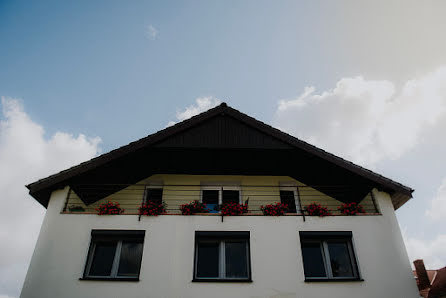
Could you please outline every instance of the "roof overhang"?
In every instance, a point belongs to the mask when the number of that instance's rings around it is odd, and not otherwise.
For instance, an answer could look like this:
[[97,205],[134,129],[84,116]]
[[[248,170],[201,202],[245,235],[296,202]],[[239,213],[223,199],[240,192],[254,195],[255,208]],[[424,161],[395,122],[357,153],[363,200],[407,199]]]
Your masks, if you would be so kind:
[[[154,174],[259,175],[286,175],[296,179],[344,202],[355,201],[362,198],[374,188],[387,192],[391,195],[394,208],[399,208],[412,197],[412,189],[329,153],[291,136],[222,104],[215,108],[144,138],[64,171],[27,185],[31,195],[46,208],[52,191],[69,185],[87,205]],[[339,186],[346,186],[341,193]]]

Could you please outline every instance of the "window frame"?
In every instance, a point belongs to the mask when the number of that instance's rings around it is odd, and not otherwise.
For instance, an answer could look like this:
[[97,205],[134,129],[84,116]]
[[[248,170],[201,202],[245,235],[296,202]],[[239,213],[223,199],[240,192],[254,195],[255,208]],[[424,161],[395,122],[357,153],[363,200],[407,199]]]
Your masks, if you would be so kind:
[[223,191],[227,190],[231,191],[231,190],[240,192],[239,193],[239,204],[243,204],[241,186],[227,186],[221,185],[223,186],[201,186],[200,191],[200,202],[203,203],[203,191],[206,190],[217,190],[218,192],[218,204],[219,206],[223,204]]
[[[294,214],[300,214],[302,213],[300,199],[298,191],[298,186],[294,184],[282,183],[280,183],[279,190],[279,198],[281,203],[282,201],[282,199],[280,193],[282,191],[292,191],[294,195],[294,200],[296,209],[296,213]],[[291,213],[289,214],[293,214],[295,213]]]
[[[90,243],[82,277],[80,280],[90,280],[113,281],[139,281],[144,251],[145,230],[92,230],[91,233]],[[136,276],[120,276],[118,273],[121,257],[122,247],[122,242],[131,242],[136,241],[142,243],[141,258],[138,272]],[[97,244],[100,242],[111,242],[116,243],[116,248],[114,253],[112,266],[110,271],[110,275],[98,276],[100,275],[90,275],[90,271],[92,266]]]
[[[354,246],[352,232],[321,232],[299,232],[300,237],[302,260],[303,270],[305,281],[363,281],[360,272],[358,258]],[[328,245],[331,242],[345,242],[347,245],[353,276],[333,276],[333,273],[331,265],[331,260]],[[303,245],[306,243],[320,243],[321,254],[323,261],[326,276],[322,277],[313,277],[305,275],[305,258],[303,252]]]
[[161,189],[162,192],[161,197],[161,202],[164,202],[164,186],[161,184],[154,184],[152,185],[150,184],[145,186],[143,197],[143,201],[144,203],[148,203],[149,202],[148,197],[148,190],[151,189]]
[[[194,249],[193,272],[193,282],[252,282],[250,237],[250,231],[237,231],[233,232],[219,231],[196,231],[195,234]],[[247,276],[248,277],[233,278],[235,277],[226,278],[226,269],[225,271],[226,261],[225,247],[226,242],[237,241],[241,240],[245,241],[246,245]],[[219,243],[219,277],[198,277],[198,243],[207,241]]]

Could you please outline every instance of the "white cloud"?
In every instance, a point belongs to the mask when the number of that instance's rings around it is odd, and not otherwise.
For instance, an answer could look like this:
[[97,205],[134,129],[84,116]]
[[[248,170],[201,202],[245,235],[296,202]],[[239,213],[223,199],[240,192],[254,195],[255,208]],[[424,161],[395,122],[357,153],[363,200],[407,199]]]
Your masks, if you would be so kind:
[[438,269],[444,267],[446,264],[446,256],[444,252],[446,245],[446,234],[439,234],[435,237],[433,241],[428,241],[424,239],[417,237],[408,237],[405,229],[402,229],[403,236],[406,247],[408,252],[409,260],[413,261],[417,259],[423,259],[424,262],[427,269]]
[[0,241],[1,245],[0,264],[0,297],[17,296],[21,288],[36,240],[39,232],[45,209],[28,195],[24,185],[74,165],[98,155],[100,138],[89,138],[82,134],[75,136],[62,132],[58,132],[47,138],[43,127],[34,121],[26,114],[19,100],[2,97],[1,101],[2,115],[0,123],[0,202],[3,211],[0,217]]
[[147,25],[145,29],[145,35],[148,39],[153,40],[155,40],[157,37],[159,32],[158,31],[153,25]]
[[387,159],[396,159],[413,148],[422,139],[424,131],[437,124],[446,114],[446,67],[441,67],[435,71],[408,81],[398,90],[391,81],[375,81],[367,80],[362,77],[344,78],[338,81],[334,89],[315,94],[315,87],[306,87],[303,93],[295,99],[280,101],[274,118],[275,125],[313,144],[358,163],[365,165],[372,166],[378,162]]
[[[193,104],[181,111],[177,111],[176,115],[177,121],[182,121],[192,117],[199,114],[199,113],[203,112],[220,104],[220,100],[211,96],[207,96],[209,97],[202,97],[198,98],[195,100],[195,104]],[[167,126],[175,125],[176,121],[170,121]]]
[[430,209],[426,210],[426,215],[430,218],[435,221],[438,221],[443,220],[446,224],[446,178],[444,178],[441,185],[440,186],[437,190],[437,192],[434,198],[432,199]]

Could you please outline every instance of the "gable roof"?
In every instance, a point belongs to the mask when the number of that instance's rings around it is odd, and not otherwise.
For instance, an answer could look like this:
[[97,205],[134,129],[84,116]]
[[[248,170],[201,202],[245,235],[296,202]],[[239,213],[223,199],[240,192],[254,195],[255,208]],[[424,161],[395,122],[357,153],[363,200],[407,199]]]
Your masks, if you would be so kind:
[[[277,157],[269,152],[290,152],[286,157],[295,162],[294,169],[310,162],[318,164],[319,173],[314,173],[306,179],[310,182],[321,176],[321,170],[332,178],[336,177],[340,174],[344,175],[351,185],[359,183],[363,186],[362,193],[368,188],[374,187],[389,192],[395,209],[401,206],[412,197],[413,189],[392,180],[334,155],[283,132],[236,110],[223,103],[218,106],[207,111],[136,141],[82,163],[73,167],[27,185],[30,194],[44,206],[48,205],[49,198],[53,190],[69,185],[77,189],[76,193],[90,203],[123,188],[117,185],[123,183],[134,183],[155,173],[160,173],[174,170],[172,165],[168,168],[159,165],[156,158],[150,159],[149,157],[160,153],[163,159],[174,156],[172,152],[176,154],[188,154],[222,152],[226,155],[238,156],[247,150],[255,151],[262,156],[262,161],[268,162],[268,158]],[[76,186],[93,180],[97,182],[115,184],[105,192],[95,193]],[[223,173],[235,172],[236,168],[217,168]],[[264,172],[274,172],[273,165],[258,170]],[[184,165],[176,170],[186,173],[189,165]],[[247,165],[241,171],[252,174]],[[209,168],[202,167],[202,173],[213,171]],[[120,173],[125,172],[125,176],[116,174],[118,168]],[[137,172],[134,168],[143,162],[144,166],[138,166]],[[302,171],[291,176],[302,175]],[[296,156],[303,156],[299,160]],[[219,163],[218,167],[225,167]]]

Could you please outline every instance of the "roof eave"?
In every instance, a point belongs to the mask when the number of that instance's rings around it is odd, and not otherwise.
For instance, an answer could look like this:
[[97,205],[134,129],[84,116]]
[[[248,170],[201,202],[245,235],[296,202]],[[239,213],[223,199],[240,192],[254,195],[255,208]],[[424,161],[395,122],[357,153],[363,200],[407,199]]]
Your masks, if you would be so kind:
[[48,201],[45,197],[47,193],[64,186],[68,180],[111,161],[150,145],[154,144],[168,137],[181,132],[221,113],[226,113],[232,117],[244,122],[254,128],[270,135],[291,145],[308,152],[316,156],[372,181],[386,189],[390,190],[393,205],[396,210],[409,200],[412,196],[413,189],[399,183],[355,164],[332,154],[296,138],[275,128],[236,110],[223,103],[218,106],[191,118],[159,131],[153,134],[133,142],[70,168],[27,185],[30,195],[40,202],[43,206],[47,207]]

